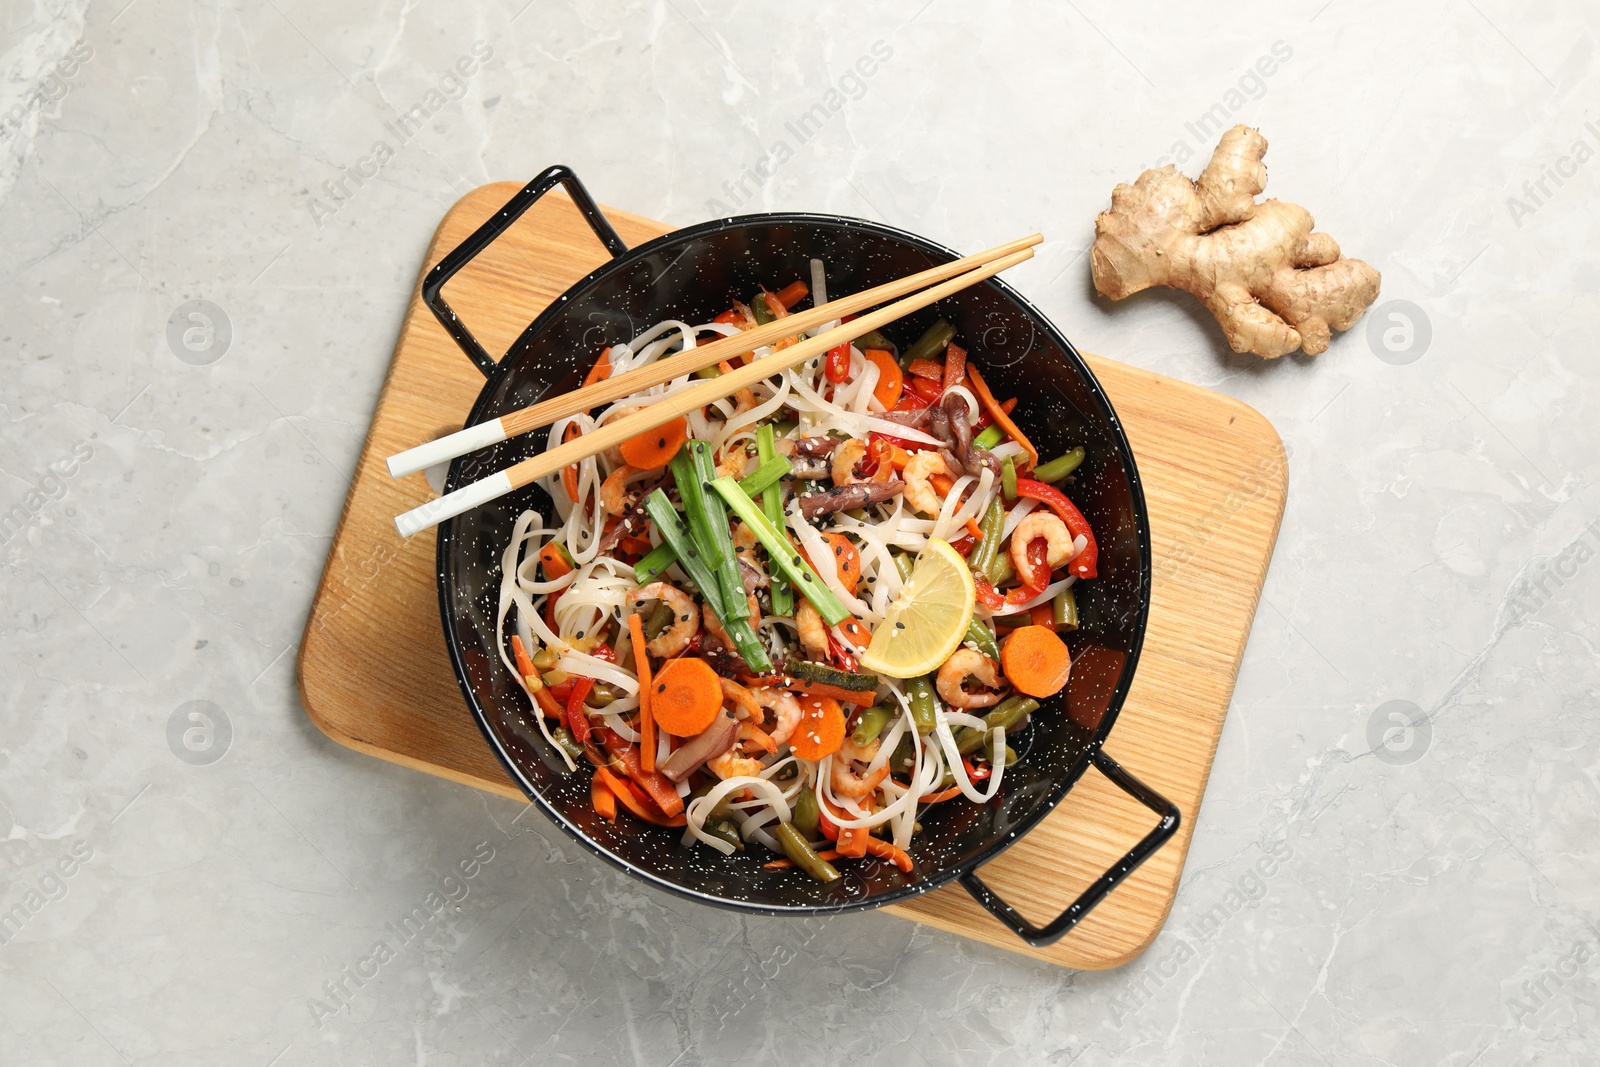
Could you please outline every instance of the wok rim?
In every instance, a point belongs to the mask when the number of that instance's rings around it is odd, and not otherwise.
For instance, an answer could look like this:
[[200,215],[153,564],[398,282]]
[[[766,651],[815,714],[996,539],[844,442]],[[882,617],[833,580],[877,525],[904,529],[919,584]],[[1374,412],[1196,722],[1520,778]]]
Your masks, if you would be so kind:
[[[1041,823],[1074,789],[1114,727],[1132,686],[1148,627],[1152,574],[1149,515],[1138,467],[1124,427],[1104,389],[1076,347],[1040,309],[998,275],[980,283],[994,286],[1062,350],[1099,412],[1113,431],[1112,442],[1125,469],[1140,554],[1138,612],[1127,660],[1094,734],[1049,798],[1008,830],[961,862],[931,870],[918,863],[918,881],[842,903],[773,905],[726,897],[688,887],[619,856],[563,815],[527,776],[501,740],[470,681],[461,644],[454,631],[454,585],[445,566],[455,540],[455,519],[438,524],[436,548],[436,578],[442,625],[452,669],[473,718],[495,756],[515,784],[557,827],[603,860],[647,884],[693,902],[749,914],[790,917],[873,910],[932,892],[991,862]],[[811,212],[765,212],[719,218],[670,231],[616,255],[575,282],[543,308],[502,355],[484,383],[463,425],[479,424],[497,389],[537,335],[570,304],[578,303],[585,291],[660,249],[731,230],[776,225],[816,226],[860,230],[897,241],[937,258],[960,259],[960,253],[907,230],[855,217]],[[465,484],[463,457],[451,463],[444,491],[448,493]]]

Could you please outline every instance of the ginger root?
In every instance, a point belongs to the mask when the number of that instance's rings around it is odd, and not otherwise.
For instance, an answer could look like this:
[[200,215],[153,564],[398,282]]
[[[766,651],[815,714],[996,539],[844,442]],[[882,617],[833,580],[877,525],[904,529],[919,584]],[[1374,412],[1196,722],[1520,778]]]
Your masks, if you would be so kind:
[[1342,257],[1335,241],[1325,233],[1313,233],[1313,217],[1302,207],[1271,199],[1256,203],[1266,183],[1265,152],[1268,144],[1258,131],[1239,124],[1225,133],[1199,180],[1193,182],[1171,166],[1145,171],[1133,185],[1119,184],[1113,192],[1111,209],[1098,214],[1091,258],[1093,281],[1100,294],[1116,300],[1158,284],[1184,290],[1196,296],[1218,320],[1232,349],[1272,359],[1301,348],[1310,355],[1326,351],[1331,329],[1348,330],[1377,296],[1381,275],[1365,262]]

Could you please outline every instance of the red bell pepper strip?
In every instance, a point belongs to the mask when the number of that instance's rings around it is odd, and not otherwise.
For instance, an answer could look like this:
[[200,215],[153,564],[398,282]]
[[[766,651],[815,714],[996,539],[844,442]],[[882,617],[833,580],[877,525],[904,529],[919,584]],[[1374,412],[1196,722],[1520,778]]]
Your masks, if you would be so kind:
[[975,595],[977,600],[992,611],[1003,607],[1017,607],[1039,596],[1048,584],[1049,572],[1047,564],[1048,546],[1042,537],[1029,544],[1027,550],[1031,573],[1041,577],[1040,584],[1032,586],[1020,586],[1003,595],[999,593],[987,579],[980,575],[974,575]]
[[850,345],[848,342],[827,350],[825,369],[825,377],[828,382],[838,384],[845,382],[849,376],[850,360]]
[[684,810],[684,803],[670,780],[658,772],[644,770],[638,747],[631,744],[626,744],[620,748],[613,750],[613,754],[623,763],[629,777],[643,788],[657,807],[669,818],[676,815]]
[[595,681],[590,678],[579,678],[574,680],[566,705],[566,713],[567,725],[575,740],[581,744],[589,739],[591,734],[591,725],[584,709],[584,702]]
[[1094,579],[1097,575],[1098,548],[1094,534],[1086,518],[1067,496],[1053,486],[1030,479],[1019,478],[1017,482],[1018,497],[1037,500],[1049,507],[1062,520],[1073,537],[1083,536],[1087,545],[1067,566],[1069,572],[1080,579]]
[[942,394],[942,386],[939,381],[925,377],[913,376],[906,381],[906,388],[908,393],[919,397],[927,402],[922,406],[928,406],[939,400]]

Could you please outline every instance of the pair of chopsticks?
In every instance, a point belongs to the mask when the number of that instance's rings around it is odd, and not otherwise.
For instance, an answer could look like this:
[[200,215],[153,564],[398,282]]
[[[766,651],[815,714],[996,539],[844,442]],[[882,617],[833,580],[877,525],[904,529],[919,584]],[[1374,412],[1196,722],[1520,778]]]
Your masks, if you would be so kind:
[[[407,537],[703,407],[965,289],[1031,257],[1042,236],[1035,234],[968,256],[676,354],[394,455],[387,461],[391,475],[399,477],[622,398],[854,313],[859,317],[659,401],[629,415],[395,517],[400,534]],[[897,301],[865,314],[858,313],[889,300]]]

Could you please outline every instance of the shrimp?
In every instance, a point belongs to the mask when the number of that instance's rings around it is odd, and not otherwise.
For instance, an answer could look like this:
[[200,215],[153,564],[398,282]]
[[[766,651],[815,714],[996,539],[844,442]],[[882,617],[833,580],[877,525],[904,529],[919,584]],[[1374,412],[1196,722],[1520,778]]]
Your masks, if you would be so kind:
[[833,452],[831,463],[831,476],[835,487],[841,487],[867,481],[881,483],[889,481],[893,472],[888,464],[880,463],[871,477],[865,478],[857,475],[856,468],[867,455],[867,442],[858,438],[852,438],[842,442]]
[[729,477],[736,480],[743,477],[748,466],[749,454],[743,444],[738,444],[726,450],[722,458],[716,465],[715,472],[720,477]]
[[973,708],[990,706],[998,703],[1000,696],[997,692],[969,692],[963,687],[968,678],[973,678],[992,690],[1000,685],[996,663],[976,650],[963,647],[958,649],[937,672],[936,685],[939,695],[950,705],[961,708]]
[[630,476],[640,473],[639,469],[624,463],[614,470],[603,482],[600,491],[601,503],[608,515],[621,517],[638,501],[640,495],[637,490],[631,490],[625,485]]
[[876,790],[890,774],[890,767],[887,763],[866,776],[854,773],[849,760],[842,758],[845,752],[841,749],[834,753],[834,764],[831,769],[834,774],[834,793],[840,797],[850,797],[852,801],[865,797]]
[[750,722],[759,726],[764,722],[764,711],[763,706],[750,690],[729,678],[721,677],[720,682],[724,701],[735,705],[746,713]]
[[765,768],[758,759],[739,755],[733,748],[722,754],[707,761],[706,767],[723,779],[743,776],[758,777]]
[[1046,566],[1052,570],[1067,563],[1074,556],[1075,540],[1061,518],[1048,512],[1036,511],[1025,517],[1014,530],[1010,542],[1010,552],[1016,571],[1024,586],[1041,587],[1049,579],[1034,581],[1033,568],[1028,552],[1034,539],[1044,538],[1047,544]]
[[[735,647],[734,643],[727,633],[721,622],[716,616],[714,612],[705,612],[703,619],[707,632],[721,643],[724,648],[731,649]],[[747,594],[747,600],[749,607],[751,625],[755,626],[761,618],[759,604],[754,594]]]
[[635,590],[629,596],[636,601],[653,599],[665,602],[674,612],[674,621],[656,637],[645,644],[648,652],[660,658],[675,656],[686,649],[700,625],[701,612],[689,595],[665,582],[658,581]]
[[747,559],[753,559],[758,541],[753,531],[744,523],[738,522],[733,525],[731,535],[736,554]]
[[749,691],[758,705],[773,711],[775,716],[775,725],[770,734],[774,742],[780,745],[789,740],[802,718],[802,710],[795,696],[786,690],[764,687]]
[[802,599],[795,616],[796,625],[802,645],[813,658],[825,659],[829,652],[828,631],[817,608],[808,600]]
[[929,482],[934,474],[950,475],[954,473],[939,452],[930,450],[915,453],[907,463],[902,473],[905,484],[904,497],[917,511],[930,516],[937,516],[942,508],[940,498]]

